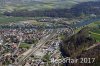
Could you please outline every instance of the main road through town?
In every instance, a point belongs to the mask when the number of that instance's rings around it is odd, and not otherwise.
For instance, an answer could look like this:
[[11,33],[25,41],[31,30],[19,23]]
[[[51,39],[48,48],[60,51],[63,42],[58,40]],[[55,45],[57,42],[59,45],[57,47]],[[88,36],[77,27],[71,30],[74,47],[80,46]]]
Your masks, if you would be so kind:
[[[18,61],[18,62],[15,66],[23,65],[21,64],[27,59],[40,48],[45,44],[57,34],[57,30],[60,30],[58,29],[53,29],[53,31],[45,37],[44,37],[40,40],[39,41],[36,45],[38,45],[36,47],[32,47],[28,50],[22,54],[21,58],[17,59]],[[72,33],[73,35],[74,31],[72,30],[73,29],[68,27],[71,31],[70,35]]]
[[37,44],[37,45],[35,48],[31,48],[23,54],[23,57],[19,59],[19,62],[15,65],[17,66],[21,65],[23,62],[35,52],[48,41],[56,34],[57,30],[53,30],[53,32],[40,40]]

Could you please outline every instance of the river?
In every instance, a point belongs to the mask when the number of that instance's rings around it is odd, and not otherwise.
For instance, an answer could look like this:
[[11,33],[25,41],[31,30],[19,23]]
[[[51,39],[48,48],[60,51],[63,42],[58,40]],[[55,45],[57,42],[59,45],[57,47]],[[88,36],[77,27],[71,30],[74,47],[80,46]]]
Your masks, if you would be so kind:
[[97,21],[100,21],[100,17],[95,17],[97,18],[91,18],[86,20],[82,20],[81,22],[75,24],[74,27],[75,29],[76,27],[79,28],[81,27],[89,24]]

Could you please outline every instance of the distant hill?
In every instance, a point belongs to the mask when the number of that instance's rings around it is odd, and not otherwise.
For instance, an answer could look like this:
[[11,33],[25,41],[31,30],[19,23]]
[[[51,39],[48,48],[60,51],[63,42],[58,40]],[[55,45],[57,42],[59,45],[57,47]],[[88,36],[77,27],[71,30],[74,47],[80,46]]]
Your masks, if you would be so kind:
[[83,2],[94,1],[99,1],[97,0],[34,0],[36,1],[47,2],[58,2],[65,1],[68,2],[66,1],[77,2]]
[[78,17],[84,14],[85,15],[89,15],[93,14],[100,15],[100,1],[96,1],[94,2],[84,2],[76,5],[69,9],[67,8],[62,9],[58,8],[54,9],[38,10],[31,10],[33,11],[25,10],[20,10],[16,11],[18,10],[11,12],[5,12],[4,14],[8,16],[21,16],[28,17],[26,16],[37,17],[66,17],[70,18],[71,16],[71,18],[76,17]]
[[76,12],[76,15],[79,15],[83,13],[84,14],[93,14],[100,15],[100,1],[95,1],[97,2],[86,2],[78,4],[72,7],[70,10],[71,11],[75,14]]
[[[9,11],[12,9],[13,11],[14,9],[19,10],[26,9],[31,10],[44,9],[52,9],[61,8],[59,9],[67,8],[71,8],[73,6],[82,2],[95,1],[97,0],[0,0],[0,3],[1,7],[5,7],[3,8]],[[9,6],[9,10],[8,8]]]

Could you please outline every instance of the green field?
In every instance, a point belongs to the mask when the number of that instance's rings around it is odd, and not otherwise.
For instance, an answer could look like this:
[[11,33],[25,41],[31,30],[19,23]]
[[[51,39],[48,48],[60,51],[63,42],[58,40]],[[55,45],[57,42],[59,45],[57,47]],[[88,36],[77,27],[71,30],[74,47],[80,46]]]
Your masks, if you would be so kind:
[[31,45],[32,44],[22,43],[20,46],[20,48],[25,48],[29,49]]
[[70,8],[74,5],[78,3],[77,2],[71,1],[65,1],[67,0],[63,1],[59,1],[57,0],[53,1],[49,0],[51,1],[46,1],[40,2],[36,1],[32,2],[23,3],[9,4],[11,3],[6,4],[2,9],[4,10],[2,10],[3,12],[6,11],[21,10],[37,10],[40,9],[38,10],[44,9],[42,10],[49,9],[55,9],[57,8],[61,9],[66,8]]
[[[90,34],[91,32],[91,36],[97,41],[95,42],[100,42],[100,28],[98,28],[98,25],[100,25],[100,21],[96,21],[98,22],[94,22],[86,26],[85,27],[90,27],[91,29]],[[85,28],[83,27],[79,28],[78,27],[75,31],[76,33],[80,31],[82,28]]]
[[95,38],[96,40],[96,42],[100,42],[100,33],[97,33],[91,32],[91,36]]
[[0,19],[0,24],[5,23],[3,24],[8,23],[15,22],[22,21],[30,19],[29,17],[13,17],[1,16]]
[[87,26],[93,28],[90,32],[92,37],[94,37],[96,40],[96,42],[100,42],[100,28],[98,28],[98,25],[100,25],[100,21],[99,21],[92,23]]

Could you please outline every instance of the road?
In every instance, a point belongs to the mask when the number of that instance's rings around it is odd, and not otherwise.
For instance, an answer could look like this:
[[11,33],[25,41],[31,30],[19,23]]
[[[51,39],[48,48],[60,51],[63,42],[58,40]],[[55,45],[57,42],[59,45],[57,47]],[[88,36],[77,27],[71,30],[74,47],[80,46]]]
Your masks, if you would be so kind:
[[85,48],[85,49],[75,53],[72,57],[77,57],[78,55],[82,53],[82,51],[87,51],[92,49],[100,45],[100,41],[99,43],[93,44],[92,46]]
[[95,48],[95,47],[100,45],[100,43],[96,43],[98,44],[93,44],[93,45],[86,49],[86,51],[91,49]]

